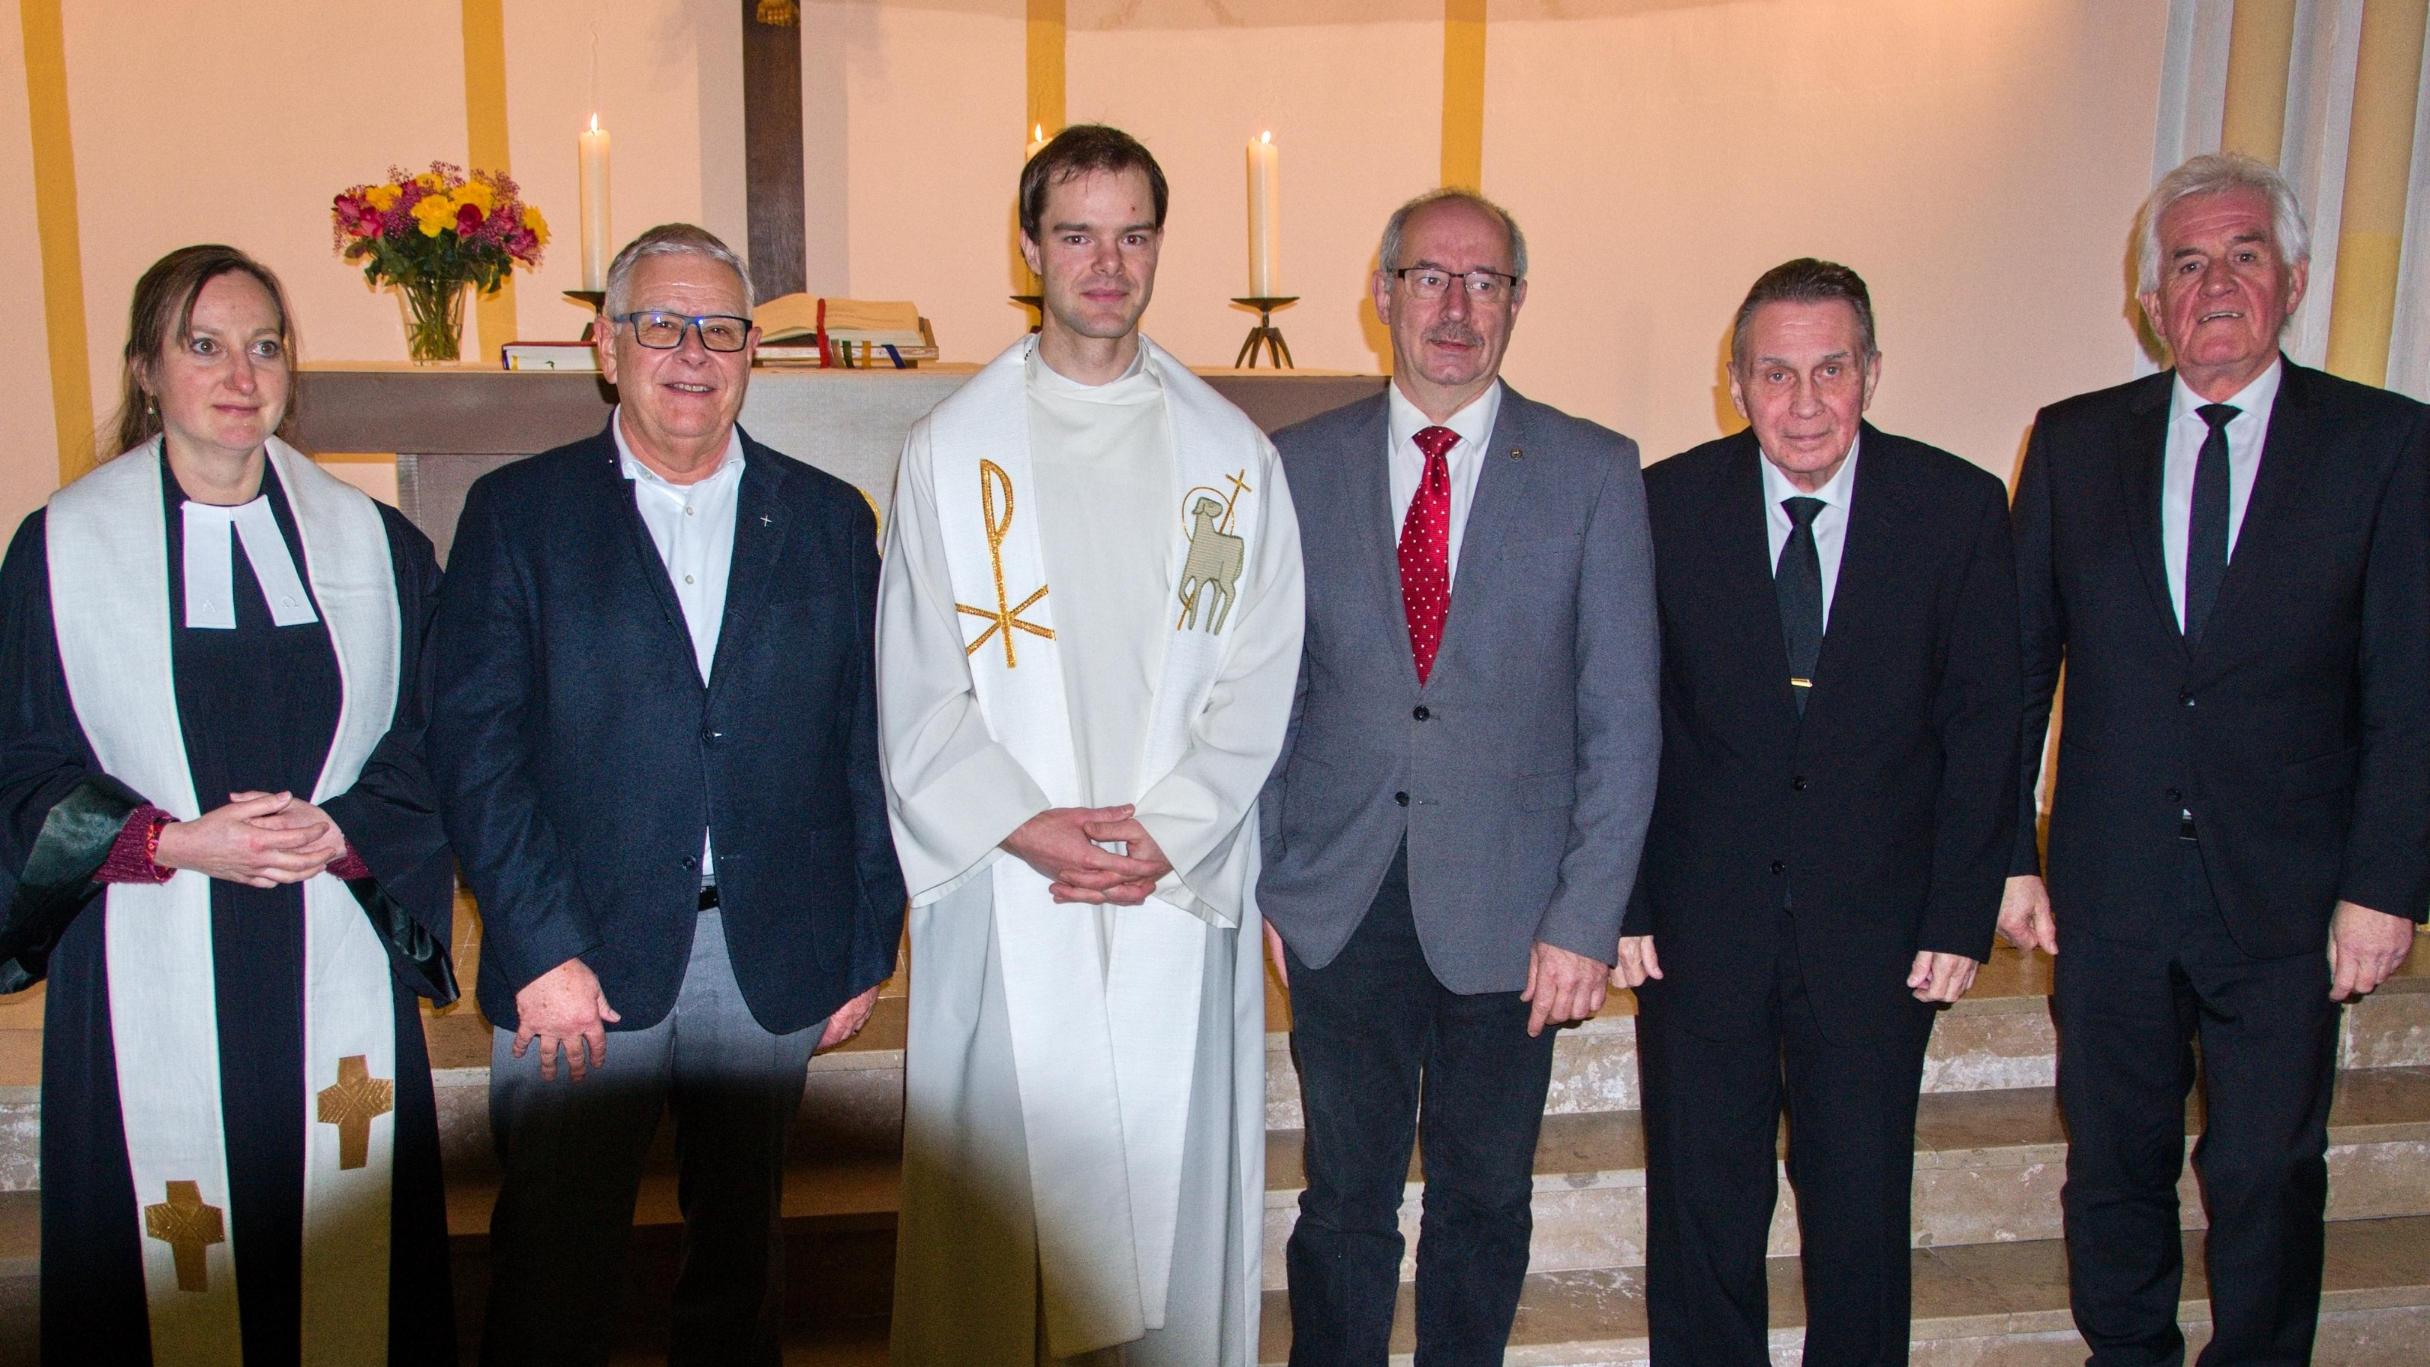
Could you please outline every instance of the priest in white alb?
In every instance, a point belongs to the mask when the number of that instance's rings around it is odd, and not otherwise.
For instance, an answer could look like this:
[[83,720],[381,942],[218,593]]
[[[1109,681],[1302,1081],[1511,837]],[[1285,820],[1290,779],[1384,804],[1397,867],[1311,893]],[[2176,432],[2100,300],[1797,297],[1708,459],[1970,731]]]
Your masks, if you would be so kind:
[[1137,1367],[1243,1367],[1256,1361],[1263,1187],[1263,981],[1255,887],[1259,856],[1254,801],[1279,749],[1296,679],[1303,621],[1297,524],[1273,449],[1252,422],[1137,331],[1153,287],[1167,196],[1162,172],[1139,143],[1109,127],[1067,128],[1024,167],[1020,203],[1024,252],[1044,283],[1042,330],[1000,356],[913,428],[898,472],[879,598],[879,707],[890,811],[913,906],[903,1185],[892,1352],[906,1366],[1079,1362]]

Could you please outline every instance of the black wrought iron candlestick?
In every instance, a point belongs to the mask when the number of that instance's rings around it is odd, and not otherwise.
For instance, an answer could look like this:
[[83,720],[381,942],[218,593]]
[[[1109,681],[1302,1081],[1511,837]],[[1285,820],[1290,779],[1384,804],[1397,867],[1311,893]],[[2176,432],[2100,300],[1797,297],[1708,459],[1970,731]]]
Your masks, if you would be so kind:
[[1032,324],[1029,330],[1033,335],[1041,330],[1043,317],[1043,296],[1039,294],[1020,294],[1009,297],[1012,302],[1035,311],[1039,314],[1039,321]]
[[1235,360],[1234,368],[1255,368],[1260,350],[1266,350],[1275,368],[1295,368],[1289,348],[1280,331],[1271,321],[1271,312],[1296,302],[1299,296],[1235,298],[1231,300],[1234,304],[1256,309],[1259,314],[1258,324],[1250,332]]

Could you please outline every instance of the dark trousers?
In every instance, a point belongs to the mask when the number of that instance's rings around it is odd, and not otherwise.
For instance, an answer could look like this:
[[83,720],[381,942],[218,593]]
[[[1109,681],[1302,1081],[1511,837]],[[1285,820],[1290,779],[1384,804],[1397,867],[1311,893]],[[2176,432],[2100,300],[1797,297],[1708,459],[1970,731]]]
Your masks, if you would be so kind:
[[[1910,1218],[1914,1123],[1933,1010],[1919,1001],[1887,1038],[1832,1039],[1822,1031],[1794,951],[1794,928],[1785,911],[1774,961],[1747,965],[1774,980],[1763,1018],[1748,1023],[1683,1019],[1658,981],[1639,992],[1638,1052],[1647,1140],[1648,1226],[1647,1300],[1652,1361],[1664,1367],[1768,1364],[1767,1242],[1777,1197],[1776,1144],[1784,1102],[1788,1118],[1788,1175],[1797,1196],[1807,1323],[1803,1361],[1811,1367],[1906,1363],[1910,1328]],[[1831,981],[1818,990],[1908,992],[1902,978],[1874,986]]]
[[2127,943],[2065,930],[2054,985],[2059,1034],[2058,1093],[2071,1138],[2063,1200],[2073,1314],[2097,1367],[2181,1363],[2185,1345],[2176,1320],[2182,1264],[2177,1187],[2184,1159],[2184,1106],[2195,1076],[2194,1041],[2200,1040],[2206,1116],[2193,1158],[2209,1217],[2206,1253],[2214,1331],[2202,1364],[2297,1364],[2309,1361],[2321,1288],[2327,1135],[2338,1019],[2321,950],[2279,959],[2252,959],[2236,947],[2221,918],[2195,844],[2183,846],[2180,904],[2157,910],[2155,943]]
[[686,975],[670,1015],[650,1027],[608,1034],[605,1064],[575,1083],[561,1063],[554,1081],[540,1079],[536,1049],[515,1060],[512,1029],[494,1029],[490,1115],[504,1178],[491,1224],[492,1282],[481,1345],[483,1362],[498,1367],[591,1367],[608,1362],[627,1288],[623,1261],[644,1163],[663,1112],[673,1111],[684,1235],[673,1301],[668,1362],[675,1367],[775,1367],[779,1360],[780,1206],[786,1135],[805,1091],[806,1065],[824,1023],[779,1036],[758,1026],[736,984],[718,912],[700,912]]
[[1286,1253],[1295,1367],[1378,1367],[1386,1361],[1404,1246],[1397,1215],[1408,1179],[1413,1140],[1422,1142],[1425,1181],[1416,1278],[1417,1363],[1422,1367],[1501,1363],[1528,1263],[1534,1156],[1549,1081],[1555,1031],[1526,1035],[1528,1009],[1515,992],[1462,995],[1443,987],[1425,961],[1412,917],[1404,851],[1394,862],[1369,911],[1339,956],[1319,970],[1286,950],[1293,1021],[1292,1041],[1305,1111],[1305,1189]]

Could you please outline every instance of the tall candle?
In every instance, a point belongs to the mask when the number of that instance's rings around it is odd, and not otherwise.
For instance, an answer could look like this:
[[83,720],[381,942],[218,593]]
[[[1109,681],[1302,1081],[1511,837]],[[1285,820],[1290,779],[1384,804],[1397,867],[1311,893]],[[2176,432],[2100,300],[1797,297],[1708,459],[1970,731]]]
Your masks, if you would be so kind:
[[1247,144],[1250,281],[1250,296],[1262,298],[1276,297],[1278,289],[1279,205],[1279,150],[1268,131]]
[[587,291],[604,290],[606,269],[614,254],[609,212],[610,198],[609,183],[610,135],[598,126],[598,116],[592,114],[589,128],[580,134],[579,191],[582,288]]

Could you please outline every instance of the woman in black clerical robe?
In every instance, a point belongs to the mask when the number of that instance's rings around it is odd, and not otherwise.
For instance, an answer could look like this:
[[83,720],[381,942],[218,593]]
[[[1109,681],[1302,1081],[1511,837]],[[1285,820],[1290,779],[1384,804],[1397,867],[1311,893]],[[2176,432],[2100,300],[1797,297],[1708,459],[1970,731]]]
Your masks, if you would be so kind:
[[187,1361],[453,1363],[455,1346],[434,1104],[416,996],[453,999],[447,949],[453,873],[420,763],[419,644],[438,573],[429,542],[398,515],[324,473],[277,438],[294,384],[287,307],[274,276],[233,248],[201,245],[164,256],[138,283],[131,313],[118,455],[25,520],[0,567],[0,863],[14,882],[0,928],[0,992],[49,980],[43,1043],[41,1158],[43,1358],[52,1364]]

